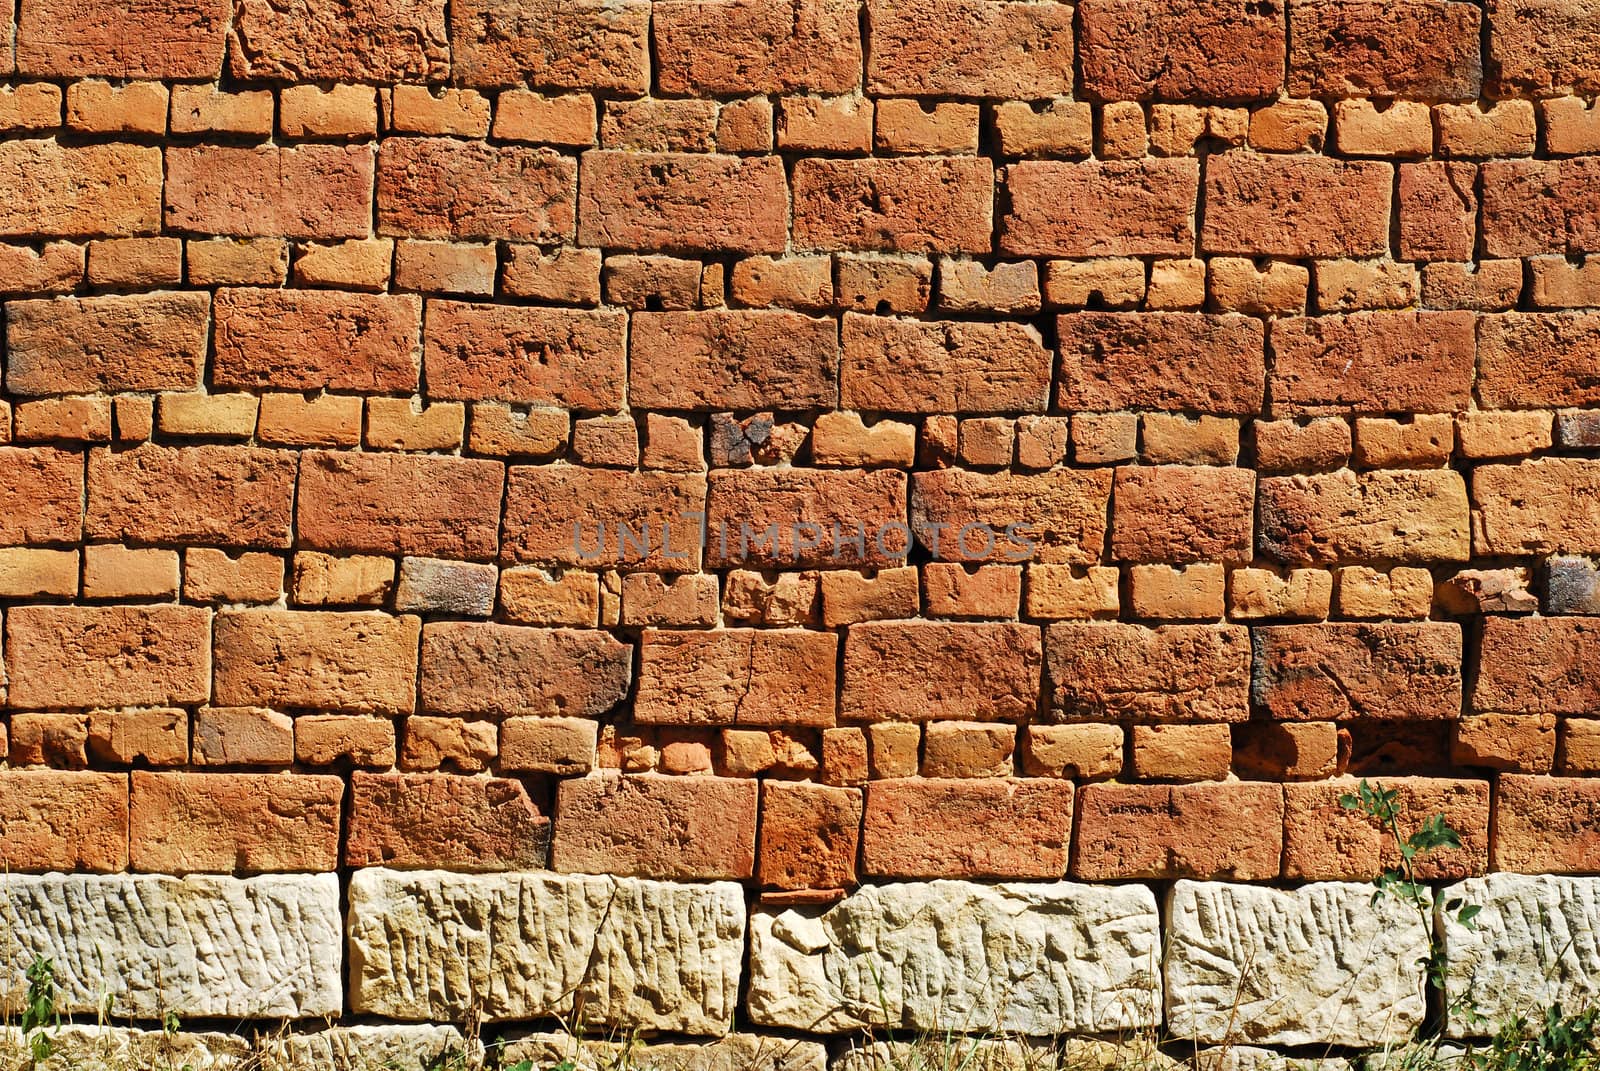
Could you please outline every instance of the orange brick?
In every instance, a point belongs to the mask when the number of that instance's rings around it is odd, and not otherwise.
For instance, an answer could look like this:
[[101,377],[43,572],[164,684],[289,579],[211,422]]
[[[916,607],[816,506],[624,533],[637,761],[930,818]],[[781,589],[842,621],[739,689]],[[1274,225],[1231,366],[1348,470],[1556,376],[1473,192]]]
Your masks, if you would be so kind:
[[130,805],[130,861],[133,869],[173,874],[244,871],[329,871],[337,867],[343,781],[336,777],[301,774],[181,773],[133,772]]

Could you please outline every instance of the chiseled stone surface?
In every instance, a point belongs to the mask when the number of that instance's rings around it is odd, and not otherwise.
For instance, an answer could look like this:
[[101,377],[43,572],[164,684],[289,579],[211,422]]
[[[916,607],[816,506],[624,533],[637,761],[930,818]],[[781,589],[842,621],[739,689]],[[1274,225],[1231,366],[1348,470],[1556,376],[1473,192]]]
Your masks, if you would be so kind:
[[0,877],[0,907],[7,922],[6,962],[0,963],[0,1001],[17,1002],[23,994],[23,971],[37,954],[54,960],[60,1013],[93,1014],[109,994],[113,1016],[156,1020],[169,1011],[183,1018],[298,1018],[337,1014],[342,1006],[339,885],[337,875],[267,875],[250,878],[200,875],[178,878],[156,875],[50,875]]
[[734,1034],[707,1043],[653,1043],[631,1044],[578,1038],[569,1033],[534,1033],[508,1039],[498,1066],[511,1067],[523,1060],[531,1060],[534,1068],[556,1068],[569,1059],[575,1071],[612,1071],[624,1067],[641,1071],[827,1071],[826,1048],[819,1042],[750,1034]]
[[482,1057],[481,1045],[468,1045],[457,1027],[445,1025],[401,1025],[384,1024],[335,1027],[315,1032],[269,1037],[260,1045],[260,1071],[373,1071],[377,1069],[447,1067],[452,1056],[464,1058],[466,1067],[478,1067]]
[[475,1005],[487,1021],[570,1015],[577,1003],[585,1025],[716,1036],[728,1033],[737,1002],[745,919],[743,890],[734,883],[680,884],[601,876],[516,873],[484,875],[366,869],[350,879],[348,933],[352,1012],[406,1020],[459,1020]]
[[1291,891],[1252,886],[1180,880],[1169,894],[1166,966],[1167,1027],[1173,1036],[1211,1044],[1246,1042],[1261,1045],[1375,1045],[1407,1038],[1420,1023],[1425,1012],[1419,960],[1427,955],[1427,936],[1422,924],[1409,907],[1387,899],[1374,906],[1371,884],[1313,883]]
[[864,888],[828,909],[760,910],[751,917],[748,1013],[755,1024],[835,1034],[873,1025],[912,1030],[1001,1031],[1025,1035],[1118,1031],[1154,1025],[1159,1019],[1160,926],[1152,893],[1142,886],[1094,887],[1067,882],[987,885],[943,880]]
[[[1487,1033],[1514,1014],[1535,1014],[1557,1001],[1570,1011],[1600,998],[1600,878],[1498,873],[1446,887],[1437,913],[1449,963],[1445,997],[1451,1007],[1463,1000],[1486,1020],[1476,1025],[1457,1015],[1448,1023],[1448,1033],[1455,1038]],[[1443,911],[1443,903],[1455,898],[1482,908],[1470,930]]]
[[0,1066],[7,1068],[37,1067],[39,1071],[97,1071],[114,1068],[187,1069],[191,1071],[257,1071],[251,1041],[241,1034],[178,1031],[173,1033],[114,1026],[66,1025],[49,1032],[52,1054],[47,1062],[33,1065],[26,1036],[13,1026],[0,1030]]

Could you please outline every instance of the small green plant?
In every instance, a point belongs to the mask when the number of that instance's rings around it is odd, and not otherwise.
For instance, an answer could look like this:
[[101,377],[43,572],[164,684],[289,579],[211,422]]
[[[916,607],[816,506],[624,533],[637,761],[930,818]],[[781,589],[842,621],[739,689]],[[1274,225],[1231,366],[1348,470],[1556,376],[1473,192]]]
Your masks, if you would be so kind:
[[53,1043],[49,1031],[59,1028],[59,1017],[56,1004],[56,982],[53,961],[37,954],[25,971],[25,978],[28,984],[20,1024],[34,1061],[41,1062],[49,1058],[53,1050]]
[[1465,1056],[1465,1065],[1472,1071],[1593,1071],[1600,1066],[1600,1010],[1592,1008],[1568,1015],[1559,1002],[1546,1009],[1542,1023],[1536,1032],[1527,1016],[1518,1016],[1503,1023],[1485,1049],[1469,1051]]

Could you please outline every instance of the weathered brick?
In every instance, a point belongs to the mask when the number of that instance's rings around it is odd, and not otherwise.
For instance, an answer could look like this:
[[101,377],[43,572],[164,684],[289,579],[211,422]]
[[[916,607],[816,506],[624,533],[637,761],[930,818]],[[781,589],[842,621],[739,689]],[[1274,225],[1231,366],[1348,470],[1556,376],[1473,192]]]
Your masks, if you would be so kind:
[[1460,474],[1449,470],[1379,471],[1357,473],[1344,469],[1324,474],[1260,478],[1258,486],[1259,547],[1264,555],[1287,565],[1325,564],[1373,559],[1401,562],[1466,561],[1470,555],[1468,506],[1465,485]]
[[209,302],[205,294],[172,292],[140,295],[44,299],[6,302],[6,389],[15,394],[38,395],[126,391],[193,390],[199,385],[205,359]]
[[1257,319],[1241,316],[1188,313],[1137,313],[1081,312],[1057,317],[1057,343],[1062,357],[1055,405],[1065,410],[1113,411],[1126,408],[1195,410],[1211,413],[1255,414],[1263,407],[1266,377],[1263,324]]
[[88,466],[88,501],[84,529],[90,538],[173,544],[199,543],[228,547],[290,547],[296,475],[296,455],[280,450],[213,445],[201,445],[175,448],[146,443],[130,450],[92,450]]
[[561,781],[556,804],[559,820],[551,855],[551,869],[566,873],[596,873],[672,879],[748,879],[754,875],[759,782],[751,778],[693,777],[605,774]]
[[1296,257],[1380,256],[1388,251],[1392,166],[1384,162],[1335,160],[1316,156],[1261,155],[1245,152],[1226,152],[1207,159],[1204,220],[1200,236],[1201,248],[1210,253]]
[[1471,708],[1478,712],[1580,715],[1591,713],[1600,699],[1600,622],[1580,617],[1520,617],[1484,616]]
[[1432,261],[1469,261],[1473,259],[1477,233],[1478,202],[1475,186],[1478,169],[1475,165],[1456,162],[1431,161],[1401,164],[1397,212],[1399,223],[1400,255],[1407,260]]
[[215,679],[213,701],[220,705],[253,706],[347,713],[407,713],[414,709],[420,620],[412,616],[393,617],[378,613],[355,613],[253,610],[219,613],[214,626]]
[[903,524],[906,476],[898,471],[834,471],[803,469],[714,470],[710,479],[705,539],[707,562],[714,567],[741,565],[763,568],[793,568],[798,566],[889,565],[905,557],[906,535]]
[[1047,405],[1051,357],[1035,329],[1014,323],[935,322],[846,314],[842,326],[843,362],[842,398],[845,406],[864,410],[914,413],[1043,411]]
[[607,310],[589,311],[437,301],[429,301],[424,356],[430,395],[435,398],[469,400],[491,398],[514,402],[605,410],[622,406],[627,321],[622,313]]
[[120,144],[65,146],[53,141],[8,141],[0,145],[0,179],[13,194],[0,209],[0,236],[109,236],[148,233],[159,229],[161,214],[161,154],[158,149]]
[[521,783],[512,779],[430,774],[374,774],[357,771],[351,775],[351,800],[343,862],[347,867],[381,866],[393,869],[445,869],[456,871],[542,870],[551,836],[551,820],[540,813]]
[[1456,767],[1477,767],[1492,771],[1519,773],[1548,773],[1554,768],[1557,751],[1557,720],[1555,714],[1476,714],[1464,715],[1455,726],[1451,741],[1451,760]]
[[[1339,797],[1356,792],[1357,780],[1349,779],[1285,785],[1284,878],[1305,881],[1358,881],[1399,865],[1401,860],[1392,835],[1369,816],[1342,807]],[[1439,778],[1401,777],[1379,780],[1376,787],[1400,793],[1399,835],[1409,838],[1423,822],[1439,814],[1460,835],[1461,847],[1424,852],[1415,859],[1417,874],[1423,880],[1455,880],[1481,875],[1488,869],[1490,829],[1490,786],[1488,782]]]
[[641,651],[639,694],[633,707],[636,720],[648,724],[740,726],[831,726],[834,722],[837,637],[831,634],[793,630],[763,630],[736,628],[705,632],[644,631]]
[[1269,340],[1274,356],[1271,384],[1273,415],[1303,416],[1357,412],[1452,412],[1464,410],[1470,398],[1475,370],[1474,315],[1463,312],[1406,312],[1361,312],[1344,316],[1298,317],[1273,321]]
[[264,0],[241,0],[235,6],[228,38],[230,74],[240,79],[321,82],[441,81],[449,75],[450,53],[445,20],[446,0],[358,0],[354,4],[315,0],[291,11]]
[[125,870],[128,864],[128,774],[83,771],[0,770],[0,860],[9,873],[64,871],[109,873]]
[[169,874],[224,872],[330,871],[337,868],[343,783],[339,777],[300,774],[195,773],[132,772],[129,833],[131,869]]
[[1489,160],[1480,165],[1484,252],[1489,256],[1517,257],[1538,254],[1574,254],[1600,251],[1600,156],[1584,156],[1553,160]]
[[862,866],[866,876],[896,878],[992,878],[1059,879],[1066,873],[1075,793],[1070,782],[1053,779],[957,779],[909,778],[872,782],[867,785],[862,842]]
[[168,3],[123,4],[102,0],[30,0],[21,6],[16,33],[17,69],[21,74],[60,78],[96,75],[116,78],[187,79],[215,80],[222,70],[223,36],[230,10],[225,0],[180,0]]
[[1073,65],[1072,10],[1059,4],[1020,5],[999,0],[869,0],[867,10],[871,28],[871,47],[866,73],[868,91],[876,95],[949,96],[1038,99],[1072,94],[1074,80]]
[[373,150],[365,146],[300,145],[293,148],[266,146],[252,148],[205,145],[188,147],[173,146],[166,149],[165,224],[169,230],[236,237],[271,236],[328,239],[366,237],[371,227],[373,168]]
[[1276,96],[1284,81],[1285,9],[1280,3],[1253,4],[1240,0],[1185,0],[1156,4],[1141,0],[1085,0],[1079,6],[1079,49],[1085,91],[1103,100],[1172,100],[1241,101]]
[[1486,8],[1490,31],[1486,60],[1488,87],[1492,95],[1507,97],[1533,96],[1546,97],[1569,93],[1592,96],[1600,89],[1600,9],[1590,0],[1496,0]]
[[421,657],[423,709],[436,714],[495,716],[562,716],[592,718],[608,712],[626,697],[632,675],[631,647],[600,631],[528,628],[488,623],[430,622],[423,631]]
[[972,562],[1029,560],[1060,564],[1089,565],[1099,560],[1104,541],[1112,475],[1109,470],[1077,470],[1061,468],[1038,474],[980,473],[957,469],[915,473],[909,522],[918,542],[937,560]]
[[649,33],[651,4],[642,0],[464,0],[450,5],[450,30],[454,79],[466,85],[519,87],[523,85],[638,95],[648,91],[650,82]]
[[695,569],[700,561],[698,517],[706,503],[705,475],[559,467],[512,466],[509,471],[505,512],[503,556],[510,561],[594,568],[624,564],[637,569]]
[[901,252],[986,253],[991,249],[994,190],[993,167],[987,159],[968,157],[905,157],[861,159],[802,159],[794,167],[794,246],[801,249]]
[[1232,784],[1154,785],[1097,784],[1085,786],[1078,796],[1079,825],[1071,875],[1085,881],[1186,878],[1240,881],[1267,881],[1278,877],[1283,839],[1283,789],[1276,784]]
[[296,509],[297,532],[300,544],[309,548],[400,555],[406,554],[484,560],[496,555],[504,470],[499,462],[441,456],[315,451],[303,455]]
[[1480,49],[1480,13],[1476,4],[1426,0],[1394,4],[1380,0],[1303,0],[1294,5],[1290,20],[1289,89],[1293,96],[1339,97],[1346,96],[1404,97],[1431,100],[1470,100],[1478,98],[1483,71]]
[[1200,177],[1199,163],[1191,159],[1152,159],[1136,161],[1024,161],[1007,167],[1006,186],[1011,208],[1002,221],[1000,251],[1012,255],[1082,257],[1153,255],[1187,256],[1193,254],[1195,209]]
[[5,615],[5,662],[10,684],[6,703],[15,710],[71,710],[132,706],[165,706],[203,703],[210,695],[210,612],[201,608],[173,606],[133,607],[24,606],[12,608]]
[[1341,622],[1257,627],[1253,629],[1254,665],[1251,699],[1271,717],[1288,720],[1334,721],[1358,718],[1451,719],[1460,713],[1462,689],[1462,638],[1460,625],[1439,622],[1370,624]]
[[619,247],[641,251],[783,252],[787,243],[787,186],[781,161],[774,157],[741,157],[707,154],[590,151],[580,158],[578,242],[587,246]]
[[845,640],[840,717],[860,721],[923,721],[945,719],[992,721],[1027,721],[1038,708],[1041,638],[1038,626],[1014,623],[906,622],[872,622],[851,626]]
[[1479,553],[1493,555],[1541,555],[1553,552],[1600,553],[1600,460],[1552,457],[1528,460],[1516,465],[1479,465],[1472,476],[1474,547]]
[[1600,380],[1592,372],[1600,358],[1600,312],[1545,313],[1512,313],[1478,318],[1478,388],[1483,405],[1496,408],[1531,406],[1580,406],[1600,402]]
[[214,306],[215,330],[214,385],[220,387],[271,388],[292,390],[337,389],[411,393],[418,384],[421,301],[414,297],[297,290],[219,289]]
[[1154,628],[1131,624],[1070,622],[1050,625],[1046,631],[1046,664],[1053,716],[1062,720],[1175,719],[1198,721],[1242,721],[1249,718],[1250,630],[1237,625],[1165,625]]
[[631,317],[628,396],[631,405],[674,410],[747,410],[768,407],[795,410],[835,406],[839,379],[839,350],[837,321],[776,310],[709,310],[698,312],[637,312]]
[[1113,493],[1112,555],[1115,560],[1134,562],[1248,562],[1253,556],[1253,508],[1256,476],[1249,470],[1211,466],[1167,465],[1118,468]]
[[573,237],[575,225],[577,170],[572,161],[549,150],[515,146],[494,146],[448,138],[387,138],[378,156],[376,197],[378,232],[389,235],[441,239],[498,239],[549,243]]
[[764,887],[784,889],[843,888],[855,885],[863,807],[860,789],[766,780],[762,785],[757,877]]
[[1493,828],[1492,866],[1495,870],[1539,874],[1592,874],[1600,870],[1600,779],[1505,774],[1498,779]]
[[827,93],[847,92],[859,83],[862,55],[857,5],[849,0],[800,0],[791,4],[764,0],[668,0],[651,8],[658,84],[668,94],[711,95],[813,91]]

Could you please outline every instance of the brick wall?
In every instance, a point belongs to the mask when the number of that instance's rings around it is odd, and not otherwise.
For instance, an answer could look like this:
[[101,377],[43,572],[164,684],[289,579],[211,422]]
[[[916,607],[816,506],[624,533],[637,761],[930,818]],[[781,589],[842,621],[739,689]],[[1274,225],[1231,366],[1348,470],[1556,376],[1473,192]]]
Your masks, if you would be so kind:
[[[0,57],[0,281],[6,321],[0,459],[0,592],[4,670],[0,843],[10,904],[73,922],[138,959],[218,924],[154,875],[195,875],[185,895],[284,937],[282,957],[245,963],[240,947],[177,954],[165,995],[123,994],[135,1018],[362,1015],[459,1023],[476,995],[494,1018],[528,1022],[571,1011],[573,989],[530,976],[500,986],[493,952],[456,950],[447,936],[499,903],[531,961],[610,931],[576,906],[622,890],[640,926],[658,919],[698,988],[610,965],[588,1012],[610,1029],[840,1033],[873,1016],[841,1010],[870,924],[955,897],[993,935],[990,881],[1012,881],[1043,915],[1144,919],[1124,955],[1240,937],[1204,932],[1215,902],[1324,929],[1332,958],[1358,883],[1392,860],[1377,830],[1338,804],[1357,776],[1400,787],[1411,818],[1444,812],[1464,843],[1429,862],[1430,880],[1488,879],[1489,898],[1542,897],[1600,926],[1600,695],[1600,336],[1600,6],[1587,0],[1251,0],[315,0],[288,10],[259,0],[23,0]],[[1213,1042],[1205,988],[1169,953],[1167,988],[1121,1019],[1101,1013],[1113,976],[1050,975],[1016,1030],[1051,1033],[1151,1026]],[[1383,1041],[1305,1007],[1254,1040],[1292,1045]],[[95,914],[93,890],[141,903],[150,925]],[[36,941],[93,979],[89,955],[46,925]],[[619,935],[621,962],[658,951]],[[585,963],[548,966],[578,987]],[[425,951],[395,967],[406,934]]]

